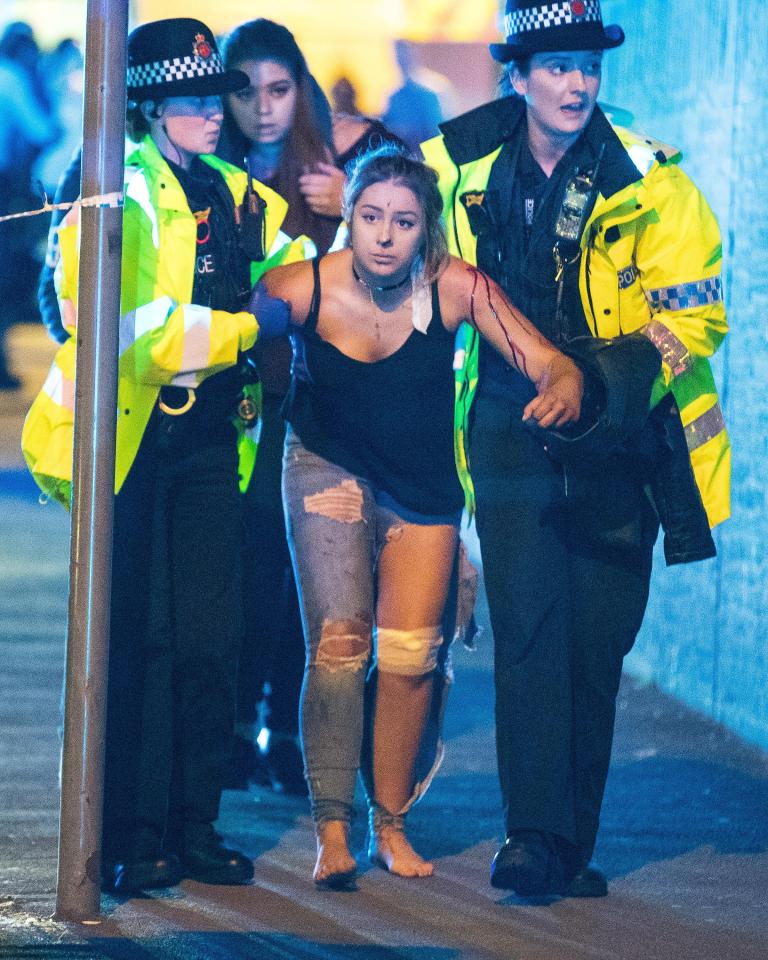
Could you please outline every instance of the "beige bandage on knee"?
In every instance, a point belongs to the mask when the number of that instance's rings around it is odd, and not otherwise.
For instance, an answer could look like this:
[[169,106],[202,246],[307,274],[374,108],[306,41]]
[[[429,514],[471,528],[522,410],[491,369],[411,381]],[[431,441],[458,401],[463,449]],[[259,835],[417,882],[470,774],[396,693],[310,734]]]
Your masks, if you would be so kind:
[[408,676],[421,676],[434,670],[437,664],[438,653],[443,642],[442,629],[440,625],[404,630],[381,627],[375,627],[376,657],[378,668],[384,672]]

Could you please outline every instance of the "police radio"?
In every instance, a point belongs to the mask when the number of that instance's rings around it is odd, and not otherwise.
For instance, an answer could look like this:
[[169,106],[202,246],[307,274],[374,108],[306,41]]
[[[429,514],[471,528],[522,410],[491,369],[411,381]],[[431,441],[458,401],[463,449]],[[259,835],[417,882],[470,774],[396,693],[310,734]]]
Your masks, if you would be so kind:
[[556,342],[561,343],[565,341],[567,326],[563,302],[565,271],[577,263],[581,254],[580,243],[584,228],[593,208],[597,192],[597,175],[605,148],[604,142],[596,160],[586,168],[577,167],[567,183],[555,223],[555,243],[552,251],[555,267],[555,283],[557,287],[555,326],[557,331]]
[[266,203],[263,199],[253,188],[253,179],[250,168],[250,162],[246,160],[247,178],[247,183],[245,195],[241,206],[236,209],[236,217],[240,247],[250,261],[261,262],[266,258]]
[[597,160],[586,169],[577,168],[567,184],[555,225],[555,235],[558,241],[575,244],[579,244],[583,229],[592,209],[596,192],[596,184],[597,174],[606,144],[602,144]]

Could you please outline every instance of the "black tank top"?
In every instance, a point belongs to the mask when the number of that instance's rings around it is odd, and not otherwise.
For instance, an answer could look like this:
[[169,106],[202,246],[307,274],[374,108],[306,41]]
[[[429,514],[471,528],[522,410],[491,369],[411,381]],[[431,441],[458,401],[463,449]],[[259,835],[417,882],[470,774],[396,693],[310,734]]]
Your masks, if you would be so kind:
[[291,389],[284,405],[284,414],[307,449],[367,480],[411,510],[429,514],[446,514],[462,509],[463,497],[456,470],[453,451],[454,378],[452,369],[454,335],[444,328],[440,311],[437,283],[432,284],[432,319],[425,335],[414,329],[403,345],[390,355],[376,362],[356,361],[319,336],[316,329],[321,297],[318,259],[313,261],[314,293],[305,325],[291,334],[294,351]]

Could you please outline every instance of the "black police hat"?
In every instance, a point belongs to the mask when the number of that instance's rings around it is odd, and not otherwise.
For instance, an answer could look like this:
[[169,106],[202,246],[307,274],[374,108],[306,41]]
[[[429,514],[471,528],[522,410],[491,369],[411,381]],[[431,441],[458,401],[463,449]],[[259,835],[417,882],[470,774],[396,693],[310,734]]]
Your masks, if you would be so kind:
[[225,70],[212,31],[201,21],[190,18],[173,18],[143,24],[130,32],[128,39],[127,91],[129,100],[137,101],[178,96],[204,96],[219,95],[244,88],[249,84],[249,77],[240,70]]
[[504,21],[506,43],[490,44],[492,58],[503,63],[526,57],[538,52],[581,50],[599,50],[615,48],[624,42],[624,31],[617,25],[603,26],[599,0],[507,0]]

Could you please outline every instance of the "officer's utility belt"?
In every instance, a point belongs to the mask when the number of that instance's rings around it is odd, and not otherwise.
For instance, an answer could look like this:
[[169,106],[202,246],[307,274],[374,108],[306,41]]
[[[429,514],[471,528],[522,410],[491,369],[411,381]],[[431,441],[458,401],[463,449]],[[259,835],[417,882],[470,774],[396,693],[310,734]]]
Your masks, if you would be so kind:
[[[194,388],[166,387],[161,388],[158,404],[159,409],[167,416],[176,417],[184,416],[190,411],[197,401],[197,392]],[[248,390],[244,389],[239,399],[234,413],[247,429],[252,427],[258,418],[259,412],[256,403]]]
[[[162,388],[158,402],[158,407],[166,415],[175,417],[184,415],[190,410],[195,403],[197,398],[195,390],[191,388],[186,388],[186,400],[178,406],[168,402],[169,398],[175,400],[177,397],[168,398],[168,394],[163,394]],[[183,390],[185,388],[172,388],[174,392]]]

